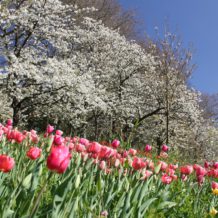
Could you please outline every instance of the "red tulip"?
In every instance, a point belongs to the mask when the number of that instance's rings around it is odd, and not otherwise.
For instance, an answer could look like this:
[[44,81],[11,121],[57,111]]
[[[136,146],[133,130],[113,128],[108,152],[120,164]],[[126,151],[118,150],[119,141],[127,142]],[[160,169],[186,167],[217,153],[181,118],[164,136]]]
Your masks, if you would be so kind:
[[71,154],[69,152],[69,147],[62,145],[58,145],[60,146],[52,146],[51,151],[47,159],[47,166],[49,169],[54,171],[58,173],[64,173],[66,170],[70,162]]
[[207,172],[207,176],[210,177],[218,178],[218,169],[212,169]]
[[193,167],[191,165],[187,165],[185,166],[181,166],[180,169],[181,174],[190,175],[193,171]]
[[40,157],[41,155],[42,149],[41,149],[37,147],[32,147],[28,150],[30,151],[27,151],[27,155],[30,159],[34,160]]
[[13,131],[8,131],[7,134],[7,139],[10,140],[15,140],[16,142],[20,144],[21,143],[22,143],[25,138],[25,135],[20,132],[16,130],[11,130]]
[[0,155],[0,171],[1,171],[5,173],[6,173],[12,170],[15,164],[15,163],[14,159],[6,155]]
[[116,150],[113,149],[106,146],[101,146],[101,149],[99,153],[98,152],[98,157],[102,159],[107,159],[111,157],[116,155]]
[[132,163],[132,167],[136,170],[142,169],[146,167],[147,163],[146,165],[146,161],[145,163],[141,158],[135,157]]

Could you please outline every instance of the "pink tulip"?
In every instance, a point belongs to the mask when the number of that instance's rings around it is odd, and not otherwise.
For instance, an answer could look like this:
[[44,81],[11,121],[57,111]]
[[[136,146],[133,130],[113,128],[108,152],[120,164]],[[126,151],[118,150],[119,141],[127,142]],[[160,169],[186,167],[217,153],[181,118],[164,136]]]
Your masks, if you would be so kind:
[[52,146],[51,151],[47,159],[47,165],[48,169],[49,169],[58,173],[61,174],[65,172],[70,162],[71,154],[69,152],[69,147],[63,145],[59,145],[57,146]]
[[178,168],[178,164],[174,165],[173,164],[169,164],[169,168],[176,170]]
[[51,126],[49,123],[46,130],[46,133],[51,134],[54,130],[54,126]]
[[101,216],[106,217],[108,216],[108,212],[106,210],[101,212]]
[[218,183],[213,181],[212,180],[211,187],[213,189],[218,189]]
[[39,138],[37,134],[31,134],[30,138],[33,143],[36,144],[39,142]]
[[59,135],[55,135],[54,138],[53,143],[56,145],[60,145],[64,142],[64,138],[63,137]]
[[105,161],[101,161],[99,165],[99,166],[101,170],[105,170],[106,168],[106,162]]
[[117,149],[120,145],[120,141],[116,139],[114,139],[111,145],[113,148]]
[[204,166],[206,169],[210,167],[210,163],[207,161],[205,161]]
[[153,173],[152,171],[146,170],[142,178],[143,179],[145,180],[146,179],[150,177]]
[[153,149],[152,148],[148,143],[145,147],[145,152],[149,152]]
[[56,130],[55,134],[61,136],[63,133],[64,132],[60,130]]
[[216,162],[213,164],[213,168],[218,169],[218,162]]
[[170,184],[172,181],[173,180],[171,176],[169,176],[166,174],[164,174],[161,178],[162,183],[166,184]]
[[89,140],[84,138],[80,138],[79,141],[79,143],[83,144],[85,147],[88,147],[89,143],[90,143]]
[[83,152],[87,151],[86,150],[86,149],[84,145],[79,143],[80,144],[76,144],[75,146],[75,150],[80,153]]
[[118,159],[116,159],[114,165],[116,168],[119,167],[120,163],[120,160]]
[[164,144],[163,146],[162,144],[162,150],[163,152],[167,152],[169,150],[168,146]]
[[27,157],[28,157],[32,160],[34,160],[40,157],[41,155],[42,149],[41,149],[37,147],[31,147],[27,152]]
[[101,147],[102,147],[100,144],[96,142],[91,142],[93,143],[90,143],[88,148],[88,152],[93,153],[99,153],[101,151]]
[[186,181],[188,179],[187,175],[183,174],[181,176],[181,180],[184,181]]
[[128,152],[130,155],[135,156],[137,154],[137,150],[130,148]]
[[8,119],[6,123],[7,126],[12,126],[13,124],[13,120],[12,119]]
[[195,169],[197,177],[198,176],[201,176],[199,175],[204,176],[207,174],[207,170],[204,168],[200,166]]
[[161,169],[162,171],[167,169],[168,165],[166,162],[162,161],[158,161],[158,165],[161,164]]
[[198,184],[201,185],[202,185],[205,179],[206,178],[202,175],[198,175],[197,178]]
[[128,155],[128,151],[125,150],[123,153],[123,157],[126,158]]
[[141,158],[135,157],[132,163],[132,167],[136,170],[142,169],[146,167],[146,162],[144,162]]
[[111,157],[116,155],[116,150],[113,149],[106,146],[101,146],[101,149],[99,153],[98,154],[99,158],[103,159],[107,159]]

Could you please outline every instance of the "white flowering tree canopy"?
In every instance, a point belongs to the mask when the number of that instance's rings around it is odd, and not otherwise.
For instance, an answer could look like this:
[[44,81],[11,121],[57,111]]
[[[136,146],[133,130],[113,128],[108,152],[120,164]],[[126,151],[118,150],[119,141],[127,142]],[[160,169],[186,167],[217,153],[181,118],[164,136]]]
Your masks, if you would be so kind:
[[[21,124],[25,121],[31,125],[36,121],[45,123],[51,121],[82,134],[87,134],[91,137],[99,137],[103,135],[118,134],[124,135],[134,133],[134,140],[151,143],[161,139],[163,143],[166,139],[166,133],[170,139],[169,143],[173,143],[179,146],[186,146],[190,138],[194,138],[202,125],[201,112],[198,102],[199,94],[188,87],[185,81],[179,74],[179,69],[176,65],[170,66],[163,73],[164,63],[154,52],[148,52],[133,41],[129,41],[117,32],[105,27],[103,23],[88,17],[89,11],[94,12],[94,8],[77,9],[75,5],[62,4],[59,0],[1,0],[0,5],[0,46],[1,56],[5,61],[0,79],[0,99],[2,107],[0,109],[1,117],[11,115],[15,124]],[[85,10],[86,16],[82,15]]]

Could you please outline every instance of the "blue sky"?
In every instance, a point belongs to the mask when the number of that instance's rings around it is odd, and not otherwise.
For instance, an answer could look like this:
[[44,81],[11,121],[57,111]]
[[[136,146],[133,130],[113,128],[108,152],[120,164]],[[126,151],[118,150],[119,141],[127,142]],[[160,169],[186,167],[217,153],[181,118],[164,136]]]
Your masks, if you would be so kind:
[[169,26],[171,31],[180,35],[185,47],[192,43],[195,51],[193,55],[193,63],[197,65],[191,80],[192,86],[204,93],[218,93],[218,28],[217,24],[218,18],[218,0],[120,0],[120,3],[126,8],[130,8],[135,9],[138,19],[143,22],[139,28],[142,32],[145,31],[151,37],[155,35],[154,27],[158,25],[160,32],[166,22]]

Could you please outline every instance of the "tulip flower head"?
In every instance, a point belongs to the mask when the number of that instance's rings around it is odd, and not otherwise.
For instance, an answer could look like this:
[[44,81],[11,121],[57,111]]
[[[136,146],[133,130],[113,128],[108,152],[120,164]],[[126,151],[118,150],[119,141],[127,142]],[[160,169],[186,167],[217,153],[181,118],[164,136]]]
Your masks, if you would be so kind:
[[146,167],[147,163],[146,165],[146,161],[145,163],[141,158],[135,157],[132,163],[132,167],[136,170],[142,169]]
[[49,124],[46,129],[46,133],[51,134],[54,130],[54,126],[52,126]]
[[185,166],[181,166],[180,170],[181,174],[188,175],[190,175],[193,171],[193,167],[191,165],[187,165]]
[[128,152],[130,155],[135,156],[137,154],[137,150],[130,148],[128,151]]
[[8,119],[6,123],[6,126],[12,126],[13,124],[13,120],[12,119]]
[[37,147],[31,147],[27,152],[27,157],[28,157],[32,160],[34,160],[40,157],[41,155],[42,149],[41,149]]
[[161,178],[162,183],[166,184],[170,184],[172,181],[173,180],[171,176],[169,176],[166,174],[164,174]]
[[15,164],[15,163],[14,159],[6,155],[0,155],[0,171],[1,171],[5,173],[6,173],[12,170]]
[[164,144],[163,146],[162,144],[162,150],[163,152],[167,152],[169,150],[168,146]]
[[120,145],[120,141],[116,139],[114,139],[111,144],[111,146],[115,149],[117,149]]
[[64,132],[60,130],[56,130],[55,134],[58,135],[60,135],[60,137],[63,133]]
[[149,152],[153,149],[152,148],[148,143],[145,147],[145,152]]
[[101,161],[99,165],[99,166],[101,170],[105,170],[106,168],[106,162],[105,161]]
[[218,183],[213,181],[212,180],[211,187],[213,189],[218,189]]
[[108,212],[105,210],[101,212],[101,216],[106,217],[108,216]]
[[71,154],[69,152],[69,147],[63,145],[60,145],[56,146],[52,146],[51,151],[47,159],[47,165],[48,169],[49,169],[58,173],[61,174],[65,172],[70,162],[71,156]]

